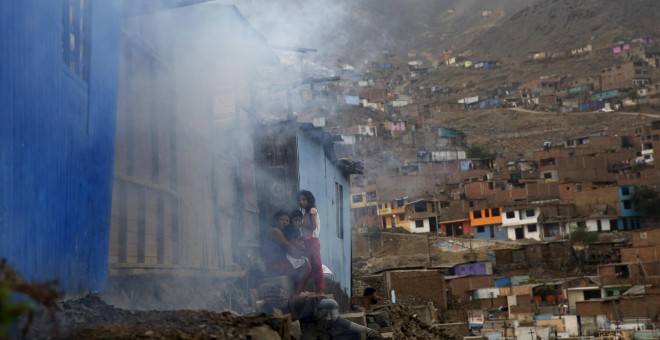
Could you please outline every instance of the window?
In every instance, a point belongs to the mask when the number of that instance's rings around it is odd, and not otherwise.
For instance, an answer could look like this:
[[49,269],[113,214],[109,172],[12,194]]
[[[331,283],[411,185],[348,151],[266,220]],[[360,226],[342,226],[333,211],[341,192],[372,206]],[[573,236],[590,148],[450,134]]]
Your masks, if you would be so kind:
[[639,239],[642,240],[646,240],[647,238],[647,233],[645,232],[640,232],[639,235]]
[[533,233],[537,232],[537,225],[535,224],[529,224],[531,225],[527,225],[527,232],[529,233]]
[[482,218],[482,212],[480,211],[473,211],[473,218],[476,219]]
[[418,228],[423,228],[424,226],[424,221],[422,220],[416,220],[415,223],[415,227]]
[[543,174],[545,180],[546,179],[552,179],[552,174],[551,172],[547,172]]
[[494,208],[492,209],[491,210],[491,214],[493,217],[500,216],[500,212],[499,208]]
[[480,233],[484,233],[485,231],[485,227],[481,226],[480,226],[476,228],[477,232]]
[[474,207],[474,202],[472,201],[467,202],[469,203],[469,207]]
[[621,187],[621,191],[622,195],[630,195],[630,188],[626,186],[622,186],[624,187]]
[[490,211],[489,209],[485,209],[484,211],[484,215],[486,218],[490,217]]
[[613,219],[609,221],[610,223],[610,230],[617,230],[618,228],[618,220],[614,219]]
[[358,195],[354,195],[352,198],[353,203],[358,203],[363,202],[364,197],[362,196],[364,195],[359,194]]
[[400,222],[401,221],[405,220],[405,214],[401,213],[403,214],[398,214],[398,218]]
[[335,182],[335,200],[336,222],[337,229],[336,232],[338,238],[343,239],[344,233],[344,212],[343,205],[344,207],[343,194],[343,187],[341,183]]
[[515,218],[515,212],[513,211],[507,211],[505,214],[507,219],[511,219]]
[[426,212],[427,210],[427,203],[426,201],[422,201],[420,202],[416,202],[414,205],[414,211],[417,212]]
[[616,265],[614,266],[615,276],[618,278],[627,278],[630,276],[629,271],[629,269],[627,265]]
[[367,192],[366,196],[367,202],[373,202],[377,201],[377,195],[375,191],[371,191],[373,192]]
[[534,217],[535,215],[535,210],[533,209],[527,209],[526,212],[526,216],[529,217]]
[[89,83],[90,30],[91,3],[86,0],[62,0],[61,44],[61,53],[64,64],[73,72],[79,76],[84,82]]
[[623,204],[624,209],[632,209],[632,202],[629,200],[625,200],[622,202]]

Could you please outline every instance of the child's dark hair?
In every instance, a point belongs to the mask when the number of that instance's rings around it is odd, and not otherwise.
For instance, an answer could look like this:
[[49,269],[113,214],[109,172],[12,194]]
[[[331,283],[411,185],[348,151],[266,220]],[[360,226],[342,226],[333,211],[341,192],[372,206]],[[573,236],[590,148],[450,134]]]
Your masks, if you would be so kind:
[[295,218],[296,217],[301,217],[302,219],[303,215],[302,213],[299,209],[295,209],[291,211],[289,215],[291,219]]
[[288,211],[284,210],[278,210],[273,214],[271,222],[272,225],[276,225],[281,217],[285,215],[288,216],[290,216]]
[[315,198],[313,194],[310,191],[306,190],[300,190],[296,196],[297,200],[298,198],[299,200],[300,196],[305,196],[307,199],[307,205],[306,209],[316,208],[315,202]]

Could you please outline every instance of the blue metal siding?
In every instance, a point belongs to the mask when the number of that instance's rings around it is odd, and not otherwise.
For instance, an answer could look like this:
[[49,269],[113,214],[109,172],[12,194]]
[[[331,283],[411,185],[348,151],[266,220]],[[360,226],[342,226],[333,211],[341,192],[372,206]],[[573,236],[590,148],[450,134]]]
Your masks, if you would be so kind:
[[[310,190],[314,194],[321,219],[321,230],[320,237],[322,262],[333,272],[334,277],[346,294],[350,296],[351,278],[351,250],[350,205],[350,184],[347,177],[326,157],[322,143],[313,139],[300,129],[297,134],[299,174],[300,189]],[[337,227],[338,223],[336,214],[335,187],[336,182],[343,186],[343,240],[338,237]]]
[[107,250],[110,207],[120,23],[120,10],[118,2],[93,0],[90,27],[91,75],[87,83],[63,63],[61,52],[62,37],[61,30],[62,1],[0,1],[0,90],[0,201],[0,257],[4,257],[30,280],[58,280],[63,291],[70,295],[101,289],[105,282],[107,267]]

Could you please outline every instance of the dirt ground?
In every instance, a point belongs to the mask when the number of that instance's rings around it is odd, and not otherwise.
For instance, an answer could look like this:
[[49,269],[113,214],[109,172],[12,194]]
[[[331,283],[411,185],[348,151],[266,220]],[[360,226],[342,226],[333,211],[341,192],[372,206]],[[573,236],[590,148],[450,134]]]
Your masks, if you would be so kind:
[[[291,337],[281,336],[283,320],[288,317],[280,314],[261,314],[249,316],[243,316],[227,312],[213,312],[202,310],[156,311],[138,311],[119,309],[107,304],[97,296],[91,295],[80,299],[59,303],[54,310],[37,309],[27,332],[22,335],[21,330],[27,321],[22,319],[11,338],[44,339],[266,339],[294,339]],[[460,339],[443,330],[429,326],[417,318],[411,309],[404,305],[386,305],[379,308],[389,314],[390,324],[387,330],[394,339]]]
[[159,311],[135,311],[119,309],[107,304],[98,297],[93,295],[79,299],[61,303],[52,311],[38,309],[25,337],[31,339],[128,339],[143,338],[166,339],[280,339],[275,329],[276,324],[275,318],[267,315],[241,316],[227,312],[220,313],[201,310]]

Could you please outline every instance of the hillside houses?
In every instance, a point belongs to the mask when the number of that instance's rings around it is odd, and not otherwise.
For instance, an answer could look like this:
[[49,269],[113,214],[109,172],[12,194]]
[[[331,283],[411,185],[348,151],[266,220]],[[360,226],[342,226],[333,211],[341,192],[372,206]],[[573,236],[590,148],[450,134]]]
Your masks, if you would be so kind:
[[[659,173],[654,163],[654,139],[660,125],[656,121],[633,129],[605,130],[568,140],[556,147],[549,146],[532,152],[529,160],[507,158],[503,155],[489,159],[472,158],[457,145],[436,151],[421,149],[410,163],[392,169],[389,175],[376,177],[369,187],[370,195],[378,206],[376,219],[371,218],[374,227],[385,228],[402,227],[411,232],[432,232],[452,235],[469,233],[472,237],[487,239],[548,241],[566,237],[571,230],[581,224],[591,231],[603,232],[638,229],[644,225],[642,215],[636,210],[632,198],[637,185],[656,185],[660,183]],[[440,128],[437,139],[462,135],[458,131]],[[360,185],[354,185],[355,194],[367,195]]]

